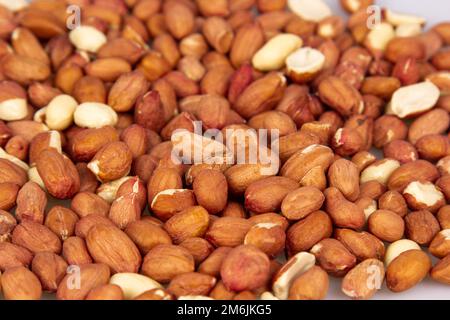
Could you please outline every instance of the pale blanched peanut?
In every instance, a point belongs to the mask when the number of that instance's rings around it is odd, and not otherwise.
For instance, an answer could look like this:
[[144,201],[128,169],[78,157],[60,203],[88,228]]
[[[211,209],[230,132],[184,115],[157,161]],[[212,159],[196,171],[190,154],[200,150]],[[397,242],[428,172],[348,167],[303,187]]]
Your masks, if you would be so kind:
[[117,285],[122,289],[125,299],[129,300],[134,298],[147,291],[158,288],[163,288],[160,284],[154,280],[146,276],[140,274],[134,273],[117,273],[112,276],[109,283]]
[[72,43],[78,50],[91,52],[95,53],[108,41],[105,35],[97,29],[93,27],[89,26],[80,26],[70,32],[69,38]]
[[420,24],[410,23],[408,24],[402,24],[398,26],[395,30],[396,37],[411,37],[420,35],[422,31],[422,27]]
[[38,172],[36,167],[31,167],[28,171],[28,176],[29,180],[36,183],[44,190],[46,190],[45,185],[43,181]]
[[386,184],[388,180],[391,175],[396,169],[400,167],[400,163],[396,160],[390,159],[385,159],[378,161],[364,169],[361,174],[360,179],[360,183],[362,184],[369,181],[375,180],[383,184]]
[[440,91],[437,86],[430,82],[422,82],[419,83],[399,88],[393,94],[389,108],[389,112],[396,115],[401,118],[403,118],[424,112],[432,108],[437,102],[440,96]]
[[0,5],[5,7],[13,12],[19,11],[25,8],[29,5],[29,2],[25,0],[13,0],[15,1],[7,0],[0,0]]
[[40,123],[44,123],[45,122],[46,114],[46,107],[44,107],[36,111],[33,117],[33,120]]
[[118,116],[116,112],[109,106],[105,104],[99,103],[95,103],[92,102],[88,103],[84,103],[76,107],[74,114],[74,120],[75,124],[81,127],[92,128],[100,128],[104,126],[115,126],[118,121]]
[[413,15],[406,14],[400,13],[395,12],[389,9],[384,10],[384,15],[387,22],[395,26],[398,26],[407,24],[411,24],[424,25],[426,22],[425,18]]
[[316,0],[312,1],[308,0],[288,0],[288,6],[290,10],[303,19],[311,21],[318,22],[331,15],[332,15],[332,12],[328,5],[322,0]]
[[304,47],[306,48],[301,48],[291,54],[287,57],[286,62],[287,70],[289,75],[294,81],[299,82],[306,82],[312,79],[316,75],[320,72],[324,65],[325,61],[325,56],[318,50],[308,47]]
[[60,95],[51,100],[51,102],[47,105],[45,113],[45,122],[49,129],[54,130],[64,130],[68,128],[72,124],[73,120],[73,116],[76,109],[78,105],[77,101],[69,95]]
[[371,50],[378,51],[383,51],[386,49],[387,45],[395,36],[395,31],[391,24],[383,22],[374,26],[367,35],[365,42],[366,47]]
[[278,272],[274,277],[273,290],[275,297],[282,300],[286,300],[289,294],[289,290],[292,283],[297,277],[311,268],[315,265],[316,260],[314,255],[306,252],[299,252],[288,261]]
[[303,42],[301,38],[295,35],[291,34],[281,34],[276,36],[267,42],[254,56],[252,60],[253,65],[257,70],[264,71],[268,71],[277,70],[281,68],[285,65],[285,59],[294,51],[302,46]]
[[49,139],[48,146],[55,149],[60,153],[62,153],[62,145],[61,134],[60,132],[55,130],[52,130],[48,132],[49,136]]
[[6,100],[0,103],[0,120],[9,121],[20,120],[25,118],[28,114],[27,103],[26,99],[17,98],[13,99]]

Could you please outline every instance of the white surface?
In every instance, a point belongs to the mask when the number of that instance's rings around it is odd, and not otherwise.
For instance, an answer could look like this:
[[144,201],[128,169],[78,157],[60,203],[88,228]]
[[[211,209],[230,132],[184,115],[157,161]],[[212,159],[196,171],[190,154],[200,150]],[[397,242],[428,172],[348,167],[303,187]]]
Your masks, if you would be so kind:
[[[450,21],[450,0],[376,0],[376,4],[399,12],[419,15],[425,17],[427,21],[426,28],[432,27],[436,23],[444,21]],[[413,299],[426,300],[430,299],[443,300],[450,300],[450,286],[438,283],[429,277],[421,283],[411,289],[401,293],[394,293],[389,291],[384,283],[382,289],[372,298],[373,300],[388,299],[393,299],[406,300]],[[327,299],[347,299],[340,289],[341,279],[330,278],[330,287]],[[338,0],[326,0],[332,7],[334,13],[339,12],[340,14],[347,15],[340,7]],[[433,259],[433,265],[437,260]]]

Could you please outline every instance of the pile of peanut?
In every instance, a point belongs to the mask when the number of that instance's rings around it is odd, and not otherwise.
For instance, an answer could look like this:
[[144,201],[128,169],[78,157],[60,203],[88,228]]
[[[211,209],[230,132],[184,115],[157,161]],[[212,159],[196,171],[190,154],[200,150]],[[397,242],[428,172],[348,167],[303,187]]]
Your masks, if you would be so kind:
[[[343,298],[368,299],[384,286],[394,292],[408,291],[427,277],[450,286],[450,165],[450,49],[450,21],[426,27],[424,18],[374,6],[372,0],[340,0],[349,20],[334,14],[323,0],[32,0],[0,0],[0,285],[4,299],[40,299],[44,292],[56,293],[56,299],[137,299],[141,300],[204,299],[326,299],[331,276],[340,278]],[[256,151],[256,162],[235,162],[239,150],[249,157]],[[205,132],[222,132],[227,141],[213,140]],[[263,144],[259,136],[267,131],[272,144]],[[194,149],[210,156],[197,159],[189,151]],[[384,157],[377,159],[374,148]]]

